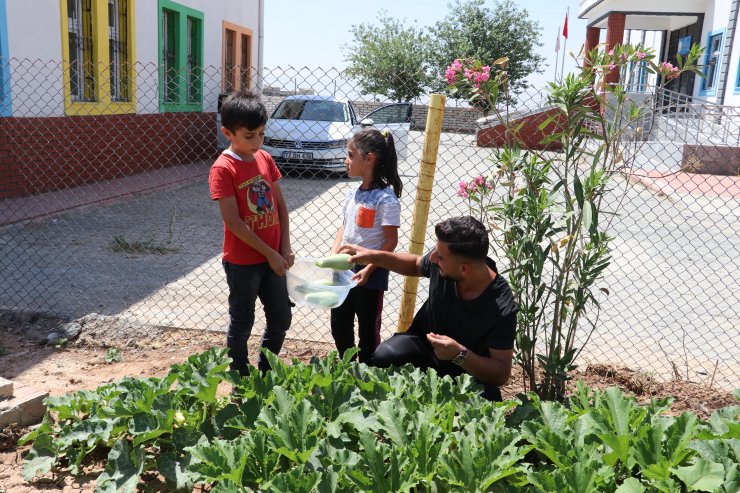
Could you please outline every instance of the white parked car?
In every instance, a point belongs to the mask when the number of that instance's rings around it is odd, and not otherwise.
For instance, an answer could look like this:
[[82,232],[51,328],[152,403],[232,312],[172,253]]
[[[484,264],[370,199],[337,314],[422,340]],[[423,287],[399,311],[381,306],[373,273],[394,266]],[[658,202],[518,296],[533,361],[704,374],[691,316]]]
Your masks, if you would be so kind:
[[373,127],[379,130],[387,129],[393,133],[399,159],[403,159],[406,155],[410,125],[411,103],[390,104],[374,110],[362,119],[358,118],[355,109],[350,101],[329,96],[311,95],[295,95],[286,97],[275,109],[265,128],[265,137],[263,149],[271,154],[276,163],[282,167],[343,171],[347,141],[355,133],[365,127]]

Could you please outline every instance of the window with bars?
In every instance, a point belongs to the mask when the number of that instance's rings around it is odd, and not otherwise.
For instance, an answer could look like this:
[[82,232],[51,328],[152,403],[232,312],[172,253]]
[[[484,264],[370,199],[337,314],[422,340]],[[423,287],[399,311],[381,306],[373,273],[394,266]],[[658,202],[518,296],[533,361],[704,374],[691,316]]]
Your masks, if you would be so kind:
[[177,35],[178,13],[165,9],[162,13],[162,29],[163,33],[162,38],[162,51],[164,78],[163,91],[163,98],[165,102],[176,102],[178,97],[177,45],[176,41]]
[[61,0],[63,17],[66,21],[66,29],[62,30],[63,52],[65,63],[65,111],[69,114],[105,114],[128,113],[135,111],[133,66],[135,62],[135,54],[131,53],[134,20],[130,14],[134,0]]
[[250,71],[251,55],[250,53],[251,37],[245,34],[241,34],[241,49],[240,72],[240,89],[245,90],[249,88],[251,83],[250,78]]
[[108,0],[108,29],[109,51],[110,75],[110,93],[112,101],[129,101],[128,67],[128,44],[127,40],[128,26],[128,2],[125,0]]
[[169,0],[159,0],[160,16],[160,111],[201,111],[203,98],[202,64],[203,60],[203,13]]
[[224,92],[229,93],[235,91],[234,76],[234,71],[236,51],[236,45],[235,40],[236,36],[236,32],[230,29],[225,29],[225,50],[224,73]]
[[237,90],[242,90],[249,89],[251,82],[251,49],[252,31],[243,27],[226,22],[224,22],[223,38],[223,79],[222,88],[224,92],[228,93]]
[[95,68],[93,58],[93,25],[92,0],[67,0],[67,6],[70,85],[71,94],[73,101],[95,101]]
[[191,103],[201,101],[201,71],[202,61],[200,37],[202,32],[202,26],[200,20],[187,16],[187,63],[186,67],[187,87],[187,101]]
[[704,78],[702,84],[701,95],[712,95],[716,94],[716,88],[718,76],[721,68],[722,60],[722,44],[724,33],[724,29],[710,32],[707,37],[705,61],[704,74]]

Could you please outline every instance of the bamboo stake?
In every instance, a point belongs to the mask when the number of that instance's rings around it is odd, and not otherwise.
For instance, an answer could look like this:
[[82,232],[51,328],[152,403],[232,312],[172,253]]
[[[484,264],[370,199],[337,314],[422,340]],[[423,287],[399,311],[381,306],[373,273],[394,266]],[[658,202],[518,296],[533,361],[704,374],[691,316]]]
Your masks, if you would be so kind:
[[[432,94],[429,103],[417,188],[412,225],[409,252],[418,255],[423,254],[425,236],[439,145],[445,105],[445,96],[441,94]],[[418,277],[406,277],[404,282],[403,293],[398,324],[397,332],[405,332],[412,322],[415,306],[418,281]]]

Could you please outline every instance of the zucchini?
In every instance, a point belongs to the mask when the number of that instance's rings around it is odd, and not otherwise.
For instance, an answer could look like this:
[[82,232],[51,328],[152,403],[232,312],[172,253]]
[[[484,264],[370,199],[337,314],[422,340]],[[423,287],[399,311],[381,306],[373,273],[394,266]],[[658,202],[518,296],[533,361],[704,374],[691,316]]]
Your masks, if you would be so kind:
[[315,265],[322,268],[330,268],[336,270],[349,270],[353,268],[355,264],[349,261],[352,255],[346,254],[337,254],[324,257],[316,261]]
[[295,290],[302,293],[319,292],[325,292],[327,286],[333,286],[333,282],[329,279],[322,279],[316,281],[304,283],[295,287]]
[[305,301],[316,305],[324,307],[331,308],[339,304],[339,297],[336,293],[328,291],[322,291],[320,292],[313,292],[306,294]]

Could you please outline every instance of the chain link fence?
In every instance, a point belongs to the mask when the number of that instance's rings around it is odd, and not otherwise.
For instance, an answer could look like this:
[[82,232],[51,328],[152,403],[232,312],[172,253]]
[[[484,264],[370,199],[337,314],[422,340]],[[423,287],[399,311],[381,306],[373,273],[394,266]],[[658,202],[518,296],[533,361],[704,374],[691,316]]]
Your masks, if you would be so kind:
[[[51,61],[11,59],[0,96],[0,164],[0,309],[16,312],[49,313],[83,321],[96,314],[134,321],[153,326],[224,331],[227,325],[227,289],[220,261],[222,226],[217,204],[210,200],[207,181],[208,169],[224,145],[219,129],[217,110],[225,79],[222,67],[204,67],[197,82],[183,73],[182,80],[198,86],[181,101],[163,100],[161,66],[137,64],[130,88],[113,99],[103,83],[91,97],[75,99],[66,83],[63,64]],[[740,180],[738,167],[740,119],[736,108],[718,106],[665,91],[650,95],[655,113],[638,152],[630,156],[631,166],[615,177],[603,209],[614,214],[611,224],[613,260],[601,284],[611,293],[603,303],[598,325],[578,363],[603,362],[652,373],[660,379],[681,378],[729,388],[737,387],[740,368],[738,341],[740,325]],[[285,175],[281,183],[290,212],[292,244],[298,256],[320,256],[328,253],[338,227],[344,195],[358,183],[316,161],[331,142],[347,138],[368,113],[378,127],[386,123],[382,108],[394,102],[362,94],[338,70],[273,68],[238,79],[262,90],[270,113],[288,96],[307,95],[332,96],[343,109],[322,134],[273,136],[271,144]],[[487,125],[478,111],[449,100],[445,113],[425,246],[434,245],[433,225],[442,219],[468,213],[467,203],[455,195],[458,183],[488,172],[494,164],[485,138]],[[391,122],[400,156],[399,170],[404,186],[399,251],[408,247],[426,112],[423,96],[402,119]],[[331,343],[328,312],[296,306],[289,338],[315,343]],[[532,125],[532,137],[546,108],[544,90],[531,89],[518,95],[511,117]],[[392,273],[383,314],[382,338],[396,331],[403,278]],[[428,285],[422,280],[416,307],[425,299]],[[264,320],[259,309],[254,335],[259,337]],[[505,269],[500,252],[491,251]]]

